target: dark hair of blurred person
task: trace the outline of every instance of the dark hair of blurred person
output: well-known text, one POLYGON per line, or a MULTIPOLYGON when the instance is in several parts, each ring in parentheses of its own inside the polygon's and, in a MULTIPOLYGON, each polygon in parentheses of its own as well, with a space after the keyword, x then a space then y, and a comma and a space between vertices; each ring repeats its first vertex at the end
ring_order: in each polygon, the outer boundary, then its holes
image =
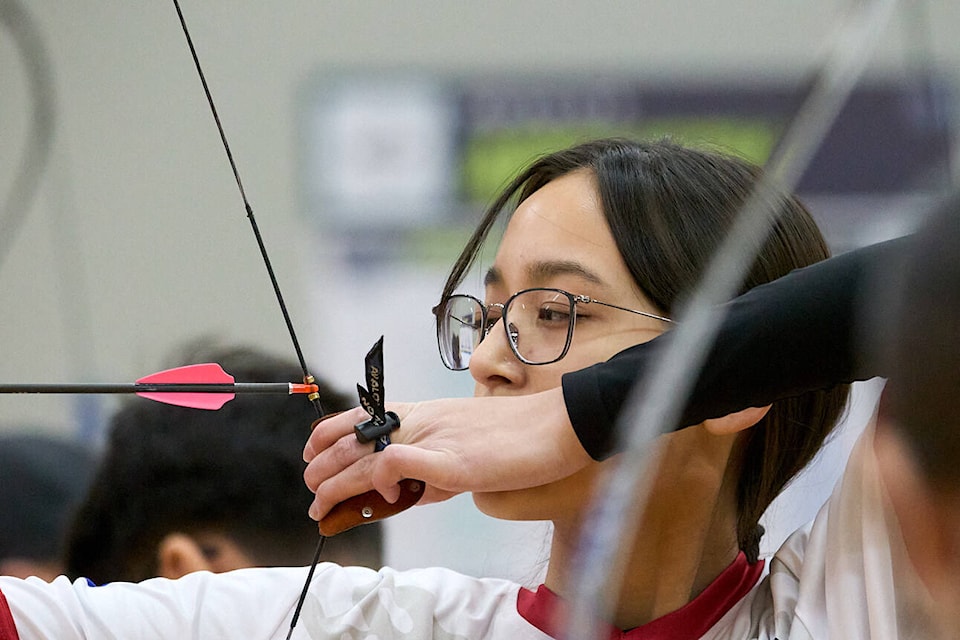
POLYGON ((0 519, 0 574, 21 577, 36 576, 49 580, 63 573, 62 552, 65 531, 73 511, 81 500, 95 468, 96 459, 92 450, 80 443, 62 438, 19 432, 0 435, 0 507, 4 515, 0 519))
POLYGON ((890 373, 881 402, 876 446, 880 468, 912 563, 933 599, 938 618, 947 637, 960 637, 960 435, 960 193, 941 206, 918 233, 909 253, 901 263, 889 265, 877 286, 882 289, 867 321, 881 324, 879 348, 885 356, 890 373))
MULTIPOLYGON (((317 525, 306 514, 313 496, 303 483, 302 446, 317 415, 303 395, 237 395, 218 412, 178 407, 136 398, 121 408, 112 418, 103 459, 85 501, 77 512, 67 546, 67 574, 100 583, 141 580, 155 576, 176 577, 201 569, 219 572, 253 566, 296 566, 310 564, 318 539, 317 525)), ((214 348, 204 344, 194 348, 184 362, 217 362, 239 382, 300 382, 303 373, 295 363, 245 347, 214 348)), ((321 559, 347 565, 380 566, 382 550, 381 525, 373 523, 328 539, 321 559)), ((354 406, 352 400, 318 380, 325 411, 338 411, 354 406)))

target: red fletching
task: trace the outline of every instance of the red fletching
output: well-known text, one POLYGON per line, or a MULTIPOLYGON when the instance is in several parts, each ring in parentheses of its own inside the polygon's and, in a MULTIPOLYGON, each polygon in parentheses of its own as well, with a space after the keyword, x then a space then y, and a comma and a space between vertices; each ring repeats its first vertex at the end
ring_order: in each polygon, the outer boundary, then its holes
MULTIPOLYGON (((234 377, 225 372, 218 363, 204 363, 174 368, 152 374, 136 380, 136 384, 212 383, 221 384, 234 384, 234 377)), ((179 406, 209 410, 218 410, 235 397, 235 393, 187 393, 165 392, 137 392, 136 395, 159 402, 179 406)))

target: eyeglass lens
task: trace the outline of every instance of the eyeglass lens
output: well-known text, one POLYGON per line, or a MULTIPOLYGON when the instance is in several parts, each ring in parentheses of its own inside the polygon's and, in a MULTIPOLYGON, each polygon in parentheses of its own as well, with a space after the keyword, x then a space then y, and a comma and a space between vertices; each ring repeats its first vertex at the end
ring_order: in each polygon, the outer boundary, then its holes
MULTIPOLYGON (((524 361, 531 364, 542 364, 552 362, 560 358, 567 347, 575 318, 574 301, 566 294, 556 290, 546 289, 534 289, 521 292, 509 299, 504 313, 507 317, 508 337, 515 353, 524 361)), ((500 317, 499 309, 495 307, 488 308, 485 328, 484 323, 484 309, 479 301, 469 296, 456 295, 451 297, 443 307, 438 333, 441 355, 446 365, 452 369, 464 369, 468 367, 473 352, 488 331, 492 329, 500 317)))

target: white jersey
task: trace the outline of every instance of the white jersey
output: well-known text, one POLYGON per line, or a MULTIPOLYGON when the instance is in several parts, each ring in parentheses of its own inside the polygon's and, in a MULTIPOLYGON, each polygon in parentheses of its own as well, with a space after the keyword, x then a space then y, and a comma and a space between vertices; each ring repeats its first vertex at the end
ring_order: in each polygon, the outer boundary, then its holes
MULTIPOLYGON (((284 638, 307 569, 246 569, 223 574, 197 572, 177 580, 153 579, 138 584, 118 583, 93 588, 83 579, 73 583, 62 577, 49 584, 36 578, 25 580, 0 578, 0 640, 107 638, 284 638)), ((387 568, 377 571, 325 563, 319 565, 308 592, 294 638, 322 640, 382 640, 397 638, 545 640, 562 634, 555 615, 563 616, 564 602, 542 585, 535 593, 506 580, 471 578, 446 569, 398 571, 387 568)), ((609 638, 656 640, 695 640, 757 583, 763 564, 748 565, 742 553, 700 596, 683 608, 626 633, 609 627, 609 638)))
POLYGON ((933 637, 928 617, 929 598, 910 565, 899 531, 882 486, 873 451, 873 428, 869 427, 862 434, 852 452, 844 474, 831 496, 811 524, 790 536, 771 560, 768 574, 754 590, 734 607, 704 636, 705 640, 738 639, 775 640, 889 640, 933 637))
MULTIPOLYGON (((49 584, 35 578, 21 580, 0 578, 0 590, 5 596, 16 630, 4 632, 3 605, 0 601, 0 640, 35 640, 168 638, 179 639, 251 638, 257 640, 285 638, 307 569, 243 569, 225 574, 195 573, 178 580, 152 579, 136 585, 121 582, 92 588, 83 579, 73 583, 62 577, 49 584)), ((500 638, 545 640, 549 637, 529 624, 517 612, 518 585, 505 580, 473 578, 440 568, 398 572, 388 568, 379 571, 324 563, 318 567, 293 638, 328 640, 410 638, 464 639, 471 638, 500 638)))
MULTIPOLYGON (((677 637, 671 622, 702 618, 703 598, 719 600, 727 594, 717 622, 701 637, 705 640, 887 640, 931 637, 922 612, 924 594, 908 563, 896 525, 888 526, 890 516, 872 452, 872 429, 867 429, 854 449, 843 478, 812 524, 791 536, 771 560, 769 574, 758 583, 746 573, 724 572, 728 579, 739 580, 746 595, 738 600, 720 576, 713 592, 653 623, 612 637, 653 639, 677 637)), ((99 638, 251 638, 257 640, 285 637, 307 569, 247 569, 224 574, 195 573, 175 581, 155 579, 135 585, 121 583, 97 587, 61 578, 49 584, 37 579, 0 578, 0 640, 99 638)), ((523 607, 529 620, 518 613, 518 596, 529 602, 532 593, 507 580, 471 578, 443 568, 401 571, 341 567, 324 562, 316 570, 294 638, 328 640, 408 638, 542 640, 552 637, 532 624, 531 607, 523 607)))

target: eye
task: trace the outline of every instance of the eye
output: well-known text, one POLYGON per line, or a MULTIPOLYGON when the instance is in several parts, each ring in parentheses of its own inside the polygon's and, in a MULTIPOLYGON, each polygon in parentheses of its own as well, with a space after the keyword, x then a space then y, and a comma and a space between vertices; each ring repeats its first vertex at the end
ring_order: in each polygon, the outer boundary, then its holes
POLYGON ((537 316, 538 322, 548 324, 559 324, 565 326, 570 322, 570 309, 568 304, 557 302, 547 302, 540 305, 537 316))

